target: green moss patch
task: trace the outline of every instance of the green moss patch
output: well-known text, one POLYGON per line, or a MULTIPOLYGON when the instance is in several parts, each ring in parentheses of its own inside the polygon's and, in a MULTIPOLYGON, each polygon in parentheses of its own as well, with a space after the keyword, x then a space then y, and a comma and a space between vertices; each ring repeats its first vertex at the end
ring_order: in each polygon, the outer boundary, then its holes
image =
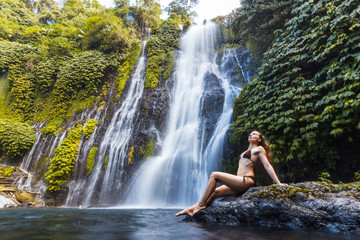
POLYGON ((48 183, 47 189, 50 191, 59 191, 61 186, 69 180, 71 174, 75 164, 76 158, 78 154, 80 141, 83 133, 83 128, 80 124, 77 127, 70 131, 68 135, 58 147, 55 151, 54 157, 50 161, 50 165, 49 169, 45 174, 46 178, 45 178, 48 183))
POLYGON ((88 155, 86 165, 87 175, 90 175, 91 174, 95 163, 95 159, 97 151, 98 151, 98 147, 93 147, 90 151, 88 155))

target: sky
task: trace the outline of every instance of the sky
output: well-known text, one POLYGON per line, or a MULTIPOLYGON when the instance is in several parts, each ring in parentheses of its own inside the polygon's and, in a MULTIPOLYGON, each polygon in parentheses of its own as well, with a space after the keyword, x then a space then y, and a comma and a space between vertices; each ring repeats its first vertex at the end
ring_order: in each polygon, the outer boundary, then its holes
MULTIPOLYGON (((199 0, 199 4, 198 5, 194 10, 197 12, 198 16, 195 20, 195 22, 200 23, 205 19, 211 19, 218 16, 222 15, 226 15, 236 8, 240 7, 240 0, 199 0)), ((113 0, 98 0, 101 5, 108 7, 112 7, 113 5, 113 0)), ((161 7, 164 8, 173 0, 160 0, 161 7)), ((133 4, 135 3, 135 0, 130 0, 130 3, 133 4)), ((165 18, 166 18, 166 14, 164 14, 160 17, 165 18)))

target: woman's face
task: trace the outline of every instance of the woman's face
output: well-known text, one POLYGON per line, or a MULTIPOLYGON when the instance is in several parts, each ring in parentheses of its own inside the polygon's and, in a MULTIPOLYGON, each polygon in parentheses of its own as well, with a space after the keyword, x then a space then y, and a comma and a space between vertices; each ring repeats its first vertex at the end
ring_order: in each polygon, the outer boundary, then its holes
POLYGON ((260 137, 260 133, 257 131, 252 131, 249 135, 248 139, 249 143, 259 143, 261 141, 260 137))

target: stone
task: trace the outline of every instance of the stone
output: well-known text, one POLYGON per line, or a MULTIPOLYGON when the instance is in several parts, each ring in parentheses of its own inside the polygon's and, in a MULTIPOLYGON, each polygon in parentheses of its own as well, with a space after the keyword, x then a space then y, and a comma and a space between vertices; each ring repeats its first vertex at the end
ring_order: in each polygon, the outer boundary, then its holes
POLYGON ((212 204, 205 209, 200 211, 192 217, 186 217, 184 221, 191 221, 223 224, 230 225, 243 225, 264 226, 279 229, 311 229, 338 232, 355 233, 360 232, 360 182, 345 184, 335 184, 320 182, 304 182, 306 183, 291 184, 287 186, 272 185, 268 186, 254 187, 242 194, 224 197, 216 199, 212 204))

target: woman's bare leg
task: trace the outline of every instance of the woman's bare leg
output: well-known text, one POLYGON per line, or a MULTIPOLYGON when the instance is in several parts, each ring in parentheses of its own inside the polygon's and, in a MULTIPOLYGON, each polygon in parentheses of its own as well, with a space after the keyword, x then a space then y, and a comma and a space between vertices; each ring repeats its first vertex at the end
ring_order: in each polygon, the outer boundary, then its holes
MULTIPOLYGON (((232 195, 237 193, 237 192, 224 185, 221 186, 216 188, 215 190, 208 200, 205 204, 207 206, 211 204, 214 199, 221 196, 232 195)), ((194 205, 186 209, 184 209, 176 214, 175 214, 176 216, 185 215, 192 216, 193 214, 193 212, 197 204, 194 205)))
POLYGON ((206 207, 210 205, 213 201, 215 199, 222 196, 225 196, 237 194, 238 192, 235 191, 228 187, 224 185, 221 186, 216 188, 214 192, 210 197, 205 204, 206 207))
POLYGON ((252 180, 248 181, 246 178, 244 182, 244 177, 221 172, 213 172, 210 177, 208 184, 202 197, 200 201, 196 204, 194 210, 193 208, 192 214, 196 213, 202 209, 206 208, 207 204, 207 203, 211 203, 216 196, 216 195, 212 197, 212 196, 215 191, 216 187, 216 183, 218 182, 226 186, 230 189, 235 193, 247 190, 247 189, 253 185, 253 181, 252 180))

